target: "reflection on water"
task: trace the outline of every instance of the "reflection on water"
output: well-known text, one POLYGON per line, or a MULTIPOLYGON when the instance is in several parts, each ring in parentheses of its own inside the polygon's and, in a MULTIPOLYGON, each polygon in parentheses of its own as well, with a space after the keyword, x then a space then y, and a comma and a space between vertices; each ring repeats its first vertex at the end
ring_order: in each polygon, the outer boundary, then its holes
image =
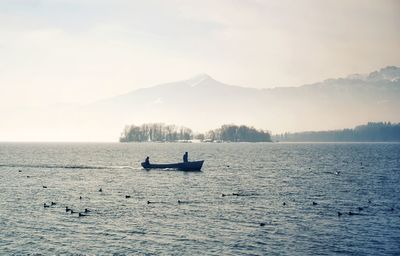
POLYGON ((22 254, 35 253, 50 254, 73 253, 96 254, 228 254, 265 254, 276 253, 298 255, 338 254, 379 255, 400 254, 400 144, 267 144, 171 144, 3 144, 0 148, 0 254, 22 254), (144 171, 139 164, 148 154, 154 163, 178 162, 185 151, 189 152, 189 160, 204 159, 203 173, 189 173, 177 171, 144 171), (66 206, 76 212, 66 211, 66 206))

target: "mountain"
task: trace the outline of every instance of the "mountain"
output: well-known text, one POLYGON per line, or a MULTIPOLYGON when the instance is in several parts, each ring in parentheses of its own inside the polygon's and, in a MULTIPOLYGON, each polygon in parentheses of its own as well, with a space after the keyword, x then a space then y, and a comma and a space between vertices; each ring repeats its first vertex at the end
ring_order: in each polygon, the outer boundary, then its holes
POLYGON ((345 78, 329 79, 322 82, 296 87, 280 87, 269 89, 258 89, 228 85, 218 81, 205 74, 186 80, 154 86, 149 88, 136 90, 132 92, 112 98, 100 101, 85 107, 85 111, 101 113, 113 122, 118 123, 120 131, 125 124, 139 124, 147 122, 160 122, 184 125, 198 131, 204 131, 228 123, 252 125, 259 128, 268 129, 273 132, 339 129, 345 127, 351 127, 371 121, 389 121, 396 122, 400 121, 400 68, 391 66, 363 75, 358 74, 349 76, 345 78))
POLYGON ((187 126, 196 131, 203 132, 228 123, 243 124, 269 130, 274 134, 286 132, 329 130, 341 129, 371 122, 385 121, 400 122, 400 68, 391 66, 367 74, 355 74, 343 78, 331 79, 316 83, 297 87, 280 87, 268 89, 259 89, 229 85, 219 82, 205 73, 189 79, 140 89, 115 97, 99 101, 83 106, 54 107, 26 114, 24 118, 15 118, 19 113, 4 112, 3 119, 9 121, 2 124, 0 139, 10 134, 18 140, 51 140, 88 141, 117 141, 125 125, 158 122, 187 126))
POLYGON ((135 123, 138 124, 145 122, 161 122, 179 124, 187 126, 197 130, 204 130, 209 129, 226 122, 236 122, 245 123, 249 121, 249 111, 254 112, 257 106, 253 104, 254 97, 258 97, 260 90, 227 85, 217 81, 205 74, 203 74, 190 79, 172 83, 164 84, 144 89, 140 89, 127 94, 97 102, 88 106, 86 110, 90 112, 94 111, 108 114, 116 120, 124 120, 125 124, 135 123))

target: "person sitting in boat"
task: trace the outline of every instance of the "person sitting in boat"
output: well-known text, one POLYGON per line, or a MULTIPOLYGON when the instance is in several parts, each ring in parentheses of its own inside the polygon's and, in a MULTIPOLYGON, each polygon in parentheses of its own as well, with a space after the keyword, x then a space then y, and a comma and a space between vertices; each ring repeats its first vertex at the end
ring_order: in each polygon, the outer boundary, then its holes
POLYGON ((186 162, 184 163, 188 162, 188 152, 185 152, 183 156, 183 162, 186 162))
POLYGON ((145 160, 145 162, 148 166, 150 164, 149 160, 149 156, 147 156, 145 160))

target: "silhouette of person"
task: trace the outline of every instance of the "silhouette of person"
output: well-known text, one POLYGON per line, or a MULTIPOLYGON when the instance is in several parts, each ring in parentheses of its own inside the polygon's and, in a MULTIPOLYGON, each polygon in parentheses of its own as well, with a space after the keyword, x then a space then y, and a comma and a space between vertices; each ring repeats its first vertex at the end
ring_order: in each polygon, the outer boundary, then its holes
POLYGON ((188 152, 185 152, 183 156, 183 162, 186 162, 184 163, 188 162, 188 152))
POLYGON ((149 156, 147 156, 145 160, 146 165, 147 164, 150 164, 149 160, 149 156))

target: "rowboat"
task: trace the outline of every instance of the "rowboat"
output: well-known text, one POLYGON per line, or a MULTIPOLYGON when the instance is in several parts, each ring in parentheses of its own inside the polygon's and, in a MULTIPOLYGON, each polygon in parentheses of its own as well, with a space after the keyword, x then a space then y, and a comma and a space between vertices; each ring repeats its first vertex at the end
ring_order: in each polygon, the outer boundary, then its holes
POLYGON ((200 160, 202 161, 183 162, 179 163, 163 164, 152 164, 144 162, 141 163, 142 167, 146 169, 175 169, 183 171, 200 171, 202 167, 204 160, 200 160))

